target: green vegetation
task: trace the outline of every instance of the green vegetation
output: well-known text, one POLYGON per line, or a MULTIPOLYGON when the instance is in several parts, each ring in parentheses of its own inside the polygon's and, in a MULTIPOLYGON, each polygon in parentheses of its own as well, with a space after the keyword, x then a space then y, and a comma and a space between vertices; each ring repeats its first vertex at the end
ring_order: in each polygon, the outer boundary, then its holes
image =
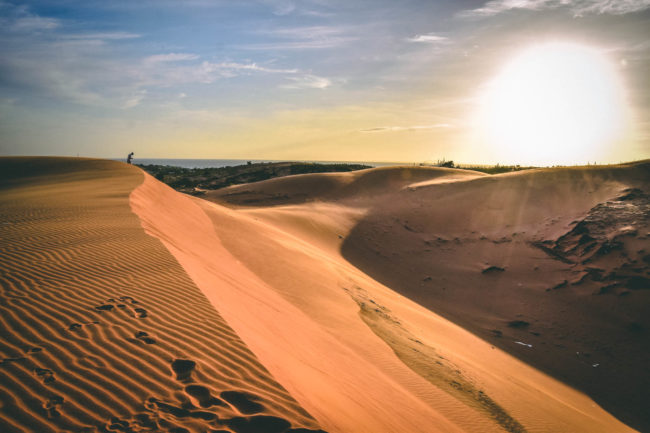
POLYGON ((495 174, 518 171, 529 169, 536 168, 531 166, 509 165, 502 165, 498 164, 494 165, 455 165, 453 161, 448 161, 444 159, 437 161, 433 166, 440 167, 453 168, 477 171, 489 174, 495 174))
POLYGON ((195 195, 203 194, 205 190, 213 190, 233 185, 260 181, 283 176, 311 173, 346 172, 369 168, 372 166, 357 164, 332 164, 285 162, 276 162, 272 163, 250 163, 243 165, 214 168, 199 168, 191 169, 178 167, 158 165, 137 165, 141 168, 159 180, 179 191, 195 195))
POLYGON ((530 166, 510 165, 501 165, 498 164, 494 165, 465 165, 461 166, 459 165, 454 168, 477 171, 489 174, 496 174, 510 172, 532 169, 537 167, 530 166))
MULTIPOLYGON (((190 194, 197 195, 203 194, 207 190, 213 190, 233 185, 255 182, 283 176, 311 173, 346 172, 370 168, 373 166, 358 164, 332 163, 331 164, 292 162, 273 162, 271 163, 250 163, 242 165, 213 168, 197 168, 191 169, 173 166, 157 165, 146 165, 136 164, 141 168, 159 180, 179 191, 190 194)), ((523 167, 519 165, 458 165, 444 159, 436 162, 423 165, 479 171, 490 174, 495 174, 529 169, 535 167, 523 167)))

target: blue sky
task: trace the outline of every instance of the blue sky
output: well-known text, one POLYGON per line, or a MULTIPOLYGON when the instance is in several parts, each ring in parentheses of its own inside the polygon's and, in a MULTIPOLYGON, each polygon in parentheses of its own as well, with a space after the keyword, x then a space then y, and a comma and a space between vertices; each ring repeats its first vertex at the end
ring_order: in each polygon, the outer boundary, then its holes
POLYGON ((470 117, 481 89, 508 59, 527 46, 549 40, 564 40, 597 48, 615 65, 623 83, 630 112, 630 130, 625 139, 603 151, 586 154, 584 160, 610 162, 650 157, 650 0, 534 0, 452 1, 280 0, 238 1, 212 0, 74 1, 0 1, 0 155, 72 155, 114 157, 133 151, 140 157, 156 157, 419 161, 449 158, 467 162, 507 162, 473 135, 470 117))

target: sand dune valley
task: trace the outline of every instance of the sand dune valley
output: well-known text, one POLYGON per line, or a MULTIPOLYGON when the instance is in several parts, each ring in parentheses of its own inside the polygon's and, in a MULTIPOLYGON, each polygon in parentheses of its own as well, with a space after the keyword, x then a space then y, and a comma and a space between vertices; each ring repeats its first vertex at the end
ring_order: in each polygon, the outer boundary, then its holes
POLYGON ((54 157, 1 157, 0 164, 0 432, 213 432, 249 433, 510 432, 650 432, 650 163, 535 169, 495 175, 450 168, 403 166, 374 168, 344 173, 294 175, 218 189, 197 198, 177 192, 137 167, 110 160, 54 157))

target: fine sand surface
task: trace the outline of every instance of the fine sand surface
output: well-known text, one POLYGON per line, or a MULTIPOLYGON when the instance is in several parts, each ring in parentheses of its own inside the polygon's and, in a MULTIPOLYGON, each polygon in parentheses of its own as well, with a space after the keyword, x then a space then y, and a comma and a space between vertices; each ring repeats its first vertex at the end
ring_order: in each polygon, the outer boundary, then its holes
POLYGON ((421 305, 449 319, 496 346, 555 377, 586 392, 616 416, 643 431, 650 431, 650 375, 647 367, 650 363, 650 237, 650 162, 629 165, 536 170, 493 176, 450 169, 386 168, 341 175, 317 175, 279 179, 227 188, 210 194, 207 198, 233 206, 304 238, 311 236, 313 244, 329 237, 334 252, 341 248, 344 257, 371 277, 421 305), (323 190, 301 189, 300 184, 328 184, 323 190))
POLYGON ((238 432, 286 431, 289 426, 318 429, 318 424, 278 383, 221 316, 160 241, 146 234, 129 204, 129 195, 145 179, 142 170, 112 161, 54 158, 0 158, 0 388, 0 432, 121 432, 142 431, 181 432, 229 431, 238 432))
MULTIPOLYGON (((606 361, 596 349, 580 364, 585 370, 612 374, 614 360, 634 369, 618 377, 647 383, 648 373, 625 356, 648 356, 644 350, 646 290, 642 290, 647 226, 642 226, 648 166, 539 171, 492 177, 459 170, 405 167, 366 170, 352 173, 291 176, 207 193, 209 201, 180 194, 136 168, 110 161, 54 158, 0 158, 2 323, 0 331, 0 431, 138 431, 266 433, 323 429, 329 432, 621 432, 634 431, 570 385, 571 363, 556 345, 559 331, 567 334, 560 343, 569 352, 580 335, 610 348, 636 345, 632 352, 611 352, 606 361), (555 357, 561 366, 554 370, 541 361, 555 357), (562 308, 578 316, 572 322, 562 308), (595 306, 589 299, 608 299, 595 306), (616 320, 628 320, 621 331, 616 320), (565 302, 543 300, 562 296, 565 302), (572 277, 565 285, 555 280, 572 277)), ((644 413, 629 405, 629 423, 641 429, 644 413)), ((595 395, 579 381, 572 384, 595 395)))

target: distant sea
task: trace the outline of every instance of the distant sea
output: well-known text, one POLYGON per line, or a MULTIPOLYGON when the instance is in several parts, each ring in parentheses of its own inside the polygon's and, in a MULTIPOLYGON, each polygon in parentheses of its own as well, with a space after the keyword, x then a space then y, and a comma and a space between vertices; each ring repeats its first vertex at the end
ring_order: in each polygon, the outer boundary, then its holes
MULTIPOLYGON (((144 158, 133 158, 133 164, 154 165, 160 165, 173 166, 185 168, 216 168, 241 165, 245 164, 249 161, 252 163, 275 162, 283 162, 275 160, 256 160, 234 159, 166 159, 144 158)), ((376 167, 399 165, 412 165, 412 163, 382 162, 350 161, 294 161, 296 162, 319 163, 333 163, 356 164, 361 164, 376 167)), ((112 158, 115 160, 125 161, 125 158, 112 158)))

